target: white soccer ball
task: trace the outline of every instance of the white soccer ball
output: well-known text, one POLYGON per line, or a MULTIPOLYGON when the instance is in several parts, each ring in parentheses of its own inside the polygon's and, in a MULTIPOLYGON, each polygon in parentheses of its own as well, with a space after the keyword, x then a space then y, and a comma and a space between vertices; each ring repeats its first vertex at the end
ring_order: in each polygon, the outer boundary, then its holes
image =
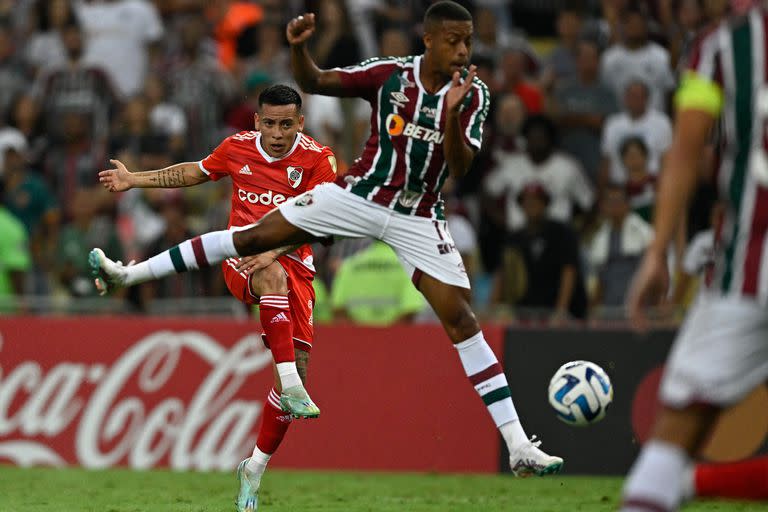
POLYGON ((559 419, 567 424, 575 426, 585 426, 593 424, 603 419, 606 414, 606 410, 613 398, 613 390, 609 377, 600 366, 588 361, 573 361, 565 364, 559 368, 550 381, 548 394, 550 403, 556 412, 559 419))

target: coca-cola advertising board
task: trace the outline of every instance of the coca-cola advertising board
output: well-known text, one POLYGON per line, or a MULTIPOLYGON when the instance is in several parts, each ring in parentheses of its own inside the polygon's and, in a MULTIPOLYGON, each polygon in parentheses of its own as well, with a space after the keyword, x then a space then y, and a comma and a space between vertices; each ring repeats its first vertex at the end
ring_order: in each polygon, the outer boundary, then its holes
MULTIPOLYGON (((0 319, 0 461, 21 465, 77 465, 92 468, 127 466, 135 468, 169 467, 180 470, 230 470, 252 451, 264 401, 272 383, 271 354, 260 342, 258 324, 228 320, 149 319, 144 317, 80 318, 13 317, 0 319)), ((496 472, 500 444, 492 423, 463 373, 459 360, 442 330, 435 325, 381 329, 342 327, 318 328, 309 373, 309 389, 322 410, 320 419, 295 421, 272 463, 276 467, 310 468, 496 472)), ((492 327, 484 332, 497 353, 501 349, 502 329, 492 327)))

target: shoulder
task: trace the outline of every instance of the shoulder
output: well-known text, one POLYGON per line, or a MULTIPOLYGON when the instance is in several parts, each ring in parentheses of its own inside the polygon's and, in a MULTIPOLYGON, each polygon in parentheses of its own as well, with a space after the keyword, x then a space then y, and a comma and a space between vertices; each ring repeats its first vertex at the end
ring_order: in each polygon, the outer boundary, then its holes
POLYGON ((628 116, 623 112, 619 112, 614 114, 607 117, 604 126, 604 132, 610 135, 614 129, 628 125, 628 116))
POLYGON ((301 132, 297 135, 298 139, 298 144, 297 149, 313 157, 320 157, 325 150, 331 151, 327 146, 323 146, 307 134, 301 132))
POLYGON ((335 157, 332 149, 328 146, 323 145, 308 135, 299 132, 298 137, 298 145, 296 149, 298 158, 302 161, 303 165, 314 167, 320 163, 322 159, 326 159, 333 158, 333 163, 335 163, 335 157))
POLYGON ((671 127, 672 124, 670 118, 663 112, 655 110, 651 110, 649 114, 649 121, 654 124, 660 127, 671 127))
POLYGON ((623 46, 619 45, 613 45, 607 49, 604 53, 602 57, 602 64, 611 64, 622 57, 622 55, 626 54, 626 50, 623 46))
POLYGON ((655 42, 651 42, 647 48, 647 54, 654 58, 661 59, 669 59, 669 53, 667 49, 655 42))
POLYGON ((414 56, 408 56, 406 57, 372 57, 353 65, 342 68, 337 68, 337 70, 341 70, 351 72, 368 71, 376 69, 377 70, 389 68, 396 68, 407 67, 408 64, 413 65, 414 56))
POLYGON ((242 131, 232 135, 226 138, 224 142, 236 143, 240 143, 255 140, 258 136, 260 132, 253 130, 255 131, 242 131))

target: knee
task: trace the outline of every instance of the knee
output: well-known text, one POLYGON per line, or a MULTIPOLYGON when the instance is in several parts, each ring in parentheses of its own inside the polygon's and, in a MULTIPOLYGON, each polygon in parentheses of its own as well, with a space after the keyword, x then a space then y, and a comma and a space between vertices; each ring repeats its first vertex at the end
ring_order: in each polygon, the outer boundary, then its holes
POLYGON ((469 306, 465 305, 457 310, 447 323, 446 328, 447 332, 453 343, 459 343, 475 335, 480 329, 478 321, 475 315, 469 306))
POLYGON ((254 294, 258 296, 271 294, 284 295, 288 295, 288 286, 286 273, 279 263, 275 262, 270 265, 258 271, 251 276, 251 286, 254 294))

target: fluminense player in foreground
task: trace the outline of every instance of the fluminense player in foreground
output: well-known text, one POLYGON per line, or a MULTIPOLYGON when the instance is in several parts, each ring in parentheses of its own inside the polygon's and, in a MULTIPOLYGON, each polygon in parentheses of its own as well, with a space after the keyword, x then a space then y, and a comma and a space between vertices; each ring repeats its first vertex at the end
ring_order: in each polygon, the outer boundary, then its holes
POLYGON ((723 154, 717 178, 720 192, 727 205, 724 225, 716 243, 716 261, 713 279, 692 307, 670 353, 660 389, 661 410, 650 441, 643 447, 625 485, 622 512, 676 511, 683 501, 682 480, 692 457, 699 451, 720 411, 739 401, 768 378, 768 238, 768 137, 766 119, 768 112, 768 13, 764 7, 753 7, 745 16, 724 22, 701 39, 693 50, 677 98, 677 113, 673 140, 660 181, 655 218, 655 240, 647 250, 628 296, 628 311, 637 327, 645 326, 644 305, 659 303, 668 285, 666 251, 679 219, 683 218, 698 179, 699 161, 716 123, 720 122, 723 154))
MULTIPOLYGON (((180 163, 161 170, 130 173, 120 161, 113 160, 114 168, 100 173, 100 181, 110 191, 117 192, 136 187, 175 187, 190 186, 225 177, 232 178, 233 189, 229 227, 236 228, 251 225, 279 204, 323 182, 334 181, 336 161, 332 152, 302 133, 301 96, 293 89, 283 85, 275 85, 264 90, 259 97, 259 111, 255 118, 256 131, 242 132, 226 138, 208 157, 199 162, 180 163)), ((303 245, 293 250, 269 251, 258 256, 226 259, 222 265, 225 280, 231 293, 245 304, 259 304, 260 321, 275 361, 275 385, 265 401, 260 428, 252 456, 241 463, 238 473, 241 481, 238 510, 255 510, 260 480, 268 461, 283 439, 293 417, 315 417, 320 411, 309 398, 303 388, 313 339, 312 311, 314 302, 312 252, 309 246, 303 245)), ((183 270, 194 258, 194 266, 207 266, 203 239, 196 238, 141 266, 151 277, 183 270)), ((97 270, 105 260, 100 250, 94 250, 92 260, 97 270)), ((138 272, 122 284, 130 285, 150 277, 138 272)), ((97 285, 104 291, 106 283, 97 280, 97 285)))
POLYGON ((371 134, 363 153, 346 176, 283 203, 248 230, 214 232, 203 235, 198 245, 204 257, 196 258, 190 249, 184 249, 189 242, 132 267, 120 266, 105 258, 100 258, 101 269, 111 282, 122 286, 238 256, 258 254, 280 247, 328 237, 369 237, 382 240, 393 248, 415 284, 434 309, 455 347, 467 376, 483 400, 509 449, 512 472, 517 475, 542 475, 559 472, 564 460, 540 451, 538 442, 529 441, 518 417, 502 367, 488 345, 469 303, 470 285, 464 266, 447 228, 439 192, 448 174, 459 178, 467 172, 480 144, 490 99, 486 85, 476 77, 474 65, 468 68, 471 51, 473 24, 470 12, 452 1, 433 3, 424 16, 424 55, 401 58, 375 58, 345 69, 319 70, 304 45, 315 30, 315 17, 312 13, 292 20, 287 27, 294 78, 307 93, 361 97, 370 102, 373 108, 371 134), (175 268, 167 263, 170 251, 181 255, 185 264, 175 268))

